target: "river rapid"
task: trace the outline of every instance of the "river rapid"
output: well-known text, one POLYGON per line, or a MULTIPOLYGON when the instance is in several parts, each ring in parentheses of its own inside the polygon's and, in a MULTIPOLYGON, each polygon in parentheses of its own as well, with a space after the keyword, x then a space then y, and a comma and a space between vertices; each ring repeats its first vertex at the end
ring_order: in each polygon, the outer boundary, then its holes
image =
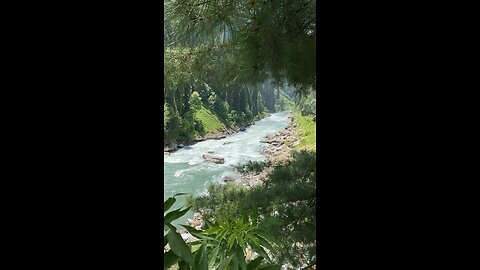
MULTIPOLYGON (((275 133, 286 128, 289 122, 288 117, 286 112, 279 112, 271 115, 259 121, 255 124, 247 128, 246 131, 233 134, 219 140, 206 140, 178 150, 164 157, 164 200, 177 193, 188 193, 196 196, 206 194, 208 185, 214 182, 223 184, 223 177, 227 176, 240 177, 231 166, 251 161, 263 161, 266 157, 259 152, 267 144, 259 142, 266 136, 275 133), (222 157, 226 160, 224 164, 217 164, 205 161, 201 156, 208 153, 208 151, 214 151, 213 155, 222 157)), ((174 222, 178 228, 178 224, 186 224, 187 218, 191 218, 194 213, 189 213, 174 222)), ((179 196, 176 203, 172 206, 170 210, 176 209, 184 205, 184 196, 179 196)))

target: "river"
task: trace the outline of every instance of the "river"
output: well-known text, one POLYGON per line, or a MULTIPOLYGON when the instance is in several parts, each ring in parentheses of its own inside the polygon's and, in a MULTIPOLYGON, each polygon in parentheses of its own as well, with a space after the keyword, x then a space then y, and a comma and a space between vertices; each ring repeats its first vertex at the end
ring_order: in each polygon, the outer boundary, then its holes
MULTIPOLYGON (((223 183, 223 176, 229 176, 239 177, 232 166, 237 164, 244 163, 250 160, 255 161, 262 161, 266 157, 259 152, 267 144, 259 142, 266 136, 275 133, 286 128, 289 121, 286 112, 280 112, 272 114, 246 129, 246 131, 233 134, 219 140, 208 140, 191 145, 178 150, 164 157, 164 200, 177 193, 188 193, 196 196, 206 194, 208 185, 213 182, 219 183, 223 183), (214 151, 213 155, 222 156, 225 160, 225 164, 217 164, 205 161, 201 156, 209 151, 214 151)), ((170 210, 176 209, 184 205, 184 196, 178 196, 176 202, 170 210)), ((189 213, 175 222, 174 225, 185 224, 187 218, 191 218, 194 213, 189 213)))

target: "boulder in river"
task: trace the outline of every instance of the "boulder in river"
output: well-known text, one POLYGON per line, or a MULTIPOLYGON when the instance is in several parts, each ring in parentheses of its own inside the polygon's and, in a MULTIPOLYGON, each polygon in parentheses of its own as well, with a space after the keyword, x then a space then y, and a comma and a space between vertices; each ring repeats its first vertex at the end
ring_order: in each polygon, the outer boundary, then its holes
POLYGON ((225 145, 233 143, 234 142, 228 141, 226 142, 224 142, 223 145, 225 145))
POLYGON ((202 156, 205 160, 213 162, 217 164, 224 164, 224 158, 210 154, 205 154, 202 156))
POLYGON ((236 180, 232 177, 230 176, 225 176, 223 179, 224 182, 232 182, 236 180))
POLYGON ((171 144, 164 148, 164 152, 172 152, 176 150, 177 148, 177 144, 173 142, 171 144))
POLYGON ((216 153, 212 150, 209 150, 208 153, 213 154, 211 153, 216 153))

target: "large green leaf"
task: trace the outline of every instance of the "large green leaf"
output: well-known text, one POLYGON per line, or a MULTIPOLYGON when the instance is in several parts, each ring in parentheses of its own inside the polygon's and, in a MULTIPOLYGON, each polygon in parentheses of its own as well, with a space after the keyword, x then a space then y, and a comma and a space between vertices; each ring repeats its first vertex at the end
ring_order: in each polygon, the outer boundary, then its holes
POLYGON ((222 258, 221 262, 219 266, 218 270, 222 270, 225 269, 225 268, 230 262, 234 256, 234 254, 229 255, 227 258, 222 258))
POLYGON ((257 235, 257 237, 259 240, 260 245, 264 247, 265 247, 271 251, 274 251, 274 249, 270 243, 265 239, 259 235, 257 235))
POLYGON ((247 269, 246 263, 246 259, 244 255, 243 249, 238 245, 236 245, 236 257, 238 261, 240 269, 245 270, 247 269))
POLYGON ((210 259, 208 265, 208 269, 213 269, 214 264, 215 265, 217 257, 218 257, 219 249, 220 249, 220 245, 217 245, 211 254, 210 259))
POLYGON ((171 249, 180 259, 185 261, 192 265, 193 262, 193 256, 190 249, 186 244, 182 238, 180 234, 177 233, 175 227, 169 224, 167 225, 170 229, 170 230, 166 237, 168 238, 168 241, 171 249))
POLYGON ((208 259, 206 253, 206 242, 204 242, 197 252, 194 259, 194 269, 197 270, 208 270, 208 259))
POLYGON ((203 232, 203 234, 209 235, 210 234, 215 234, 219 232, 220 228, 221 227, 214 226, 212 227, 211 227, 207 229, 206 228, 203 232))
POLYGON ((173 221, 183 216, 184 215, 189 211, 190 207, 183 210, 180 209, 182 208, 169 212, 166 216, 165 214, 164 220, 164 224, 169 224, 173 221))
POLYGON ((199 230, 197 230, 194 228, 190 226, 186 225, 180 225, 183 227, 193 236, 200 239, 209 239, 213 240, 215 238, 206 235, 199 230))
POLYGON ((245 240, 244 237, 246 236, 245 233, 241 233, 243 234, 241 235, 237 238, 238 242, 242 249, 243 250, 247 249, 246 248, 245 240))
POLYGON ((259 267, 261 263, 264 258, 260 256, 258 257, 252 261, 250 261, 247 265, 247 270, 255 270, 259 267))
POLYGON ((248 216, 246 212, 242 215, 241 225, 242 224, 248 224, 249 222, 248 216))
POLYGON ((256 244, 249 240, 247 241, 254 251, 258 253, 261 256, 267 259, 271 262, 271 261, 270 257, 269 257, 264 249, 260 246, 256 244))
POLYGON ((177 262, 179 258, 172 250, 171 250, 166 253, 164 253, 164 270, 168 269, 171 266, 177 262))
POLYGON ((228 231, 225 229, 219 228, 220 232, 215 236, 215 240, 221 241, 223 240, 227 240, 224 238, 226 238, 228 231))
POLYGON ((164 214, 176 201, 176 199, 172 197, 169 197, 164 203, 164 214))
POLYGON ((248 239, 257 245, 260 245, 259 239, 256 236, 251 233, 247 233, 246 235, 248 239))
POLYGON ((228 248, 230 249, 233 245, 235 242, 236 237, 235 233, 231 233, 227 241, 228 248))
POLYGON ((184 261, 180 261, 179 264, 179 270, 190 270, 190 264, 184 261))
POLYGON ((178 193, 174 195, 173 196, 168 198, 164 203, 164 214, 169 208, 170 210, 170 208, 176 201, 175 197, 178 196, 187 194, 189 193, 178 193))
POLYGON ((275 238, 275 237, 268 233, 260 230, 257 230, 256 233, 257 236, 260 236, 264 238, 270 242, 278 245, 280 244, 279 240, 275 238))
POLYGON ((258 217, 258 211, 257 207, 255 207, 253 208, 252 219, 252 223, 255 227, 257 225, 258 217))
POLYGON ((205 224, 205 228, 207 229, 214 226, 215 225, 211 223, 208 219, 204 219, 205 224))
POLYGON ((233 259, 233 262, 231 268, 228 270, 239 270, 239 263, 237 259, 236 258, 235 256, 233 259))

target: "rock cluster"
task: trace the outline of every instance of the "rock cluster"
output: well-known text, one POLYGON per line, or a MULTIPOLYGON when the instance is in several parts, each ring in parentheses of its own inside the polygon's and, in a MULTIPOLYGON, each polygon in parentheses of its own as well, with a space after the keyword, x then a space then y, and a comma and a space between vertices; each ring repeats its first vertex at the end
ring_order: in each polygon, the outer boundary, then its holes
MULTIPOLYGON (((294 147, 300 143, 300 142, 296 135, 298 124, 294 122, 293 116, 290 113, 289 117, 290 123, 285 129, 274 134, 267 135, 261 142, 268 145, 260 151, 266 156, 266 161, 272 164, 276 164, 289 158, 290 158, 290 152, 294 147)), ((249 187, 251 187, 262 184, 273 169, 272 167, 266 167, 259 173, 252 172, 242 176, 241 179, 233 181, 232 183, 249 187)))
POLYGON ((300 142, 295 133, 298 126, 293 120, 294 120, 293 116, 289 116, 290 123, 284 130, 280 131, 273 135, 267 136, 264 140, 260 141, 269 145, 263 149, 261 152, 267 156, 266 160, 272 163, 276 163, 284 160, 289 158, 290 151, 293 150, 294 146, 298 145, 300 142))
POLYGON ((192 219, 187 219, 187 225, 193 227, 198 230, 202 230, 204 225, 204 223, 201 214, 197 212, 198 213, 195 213, 192 219))

